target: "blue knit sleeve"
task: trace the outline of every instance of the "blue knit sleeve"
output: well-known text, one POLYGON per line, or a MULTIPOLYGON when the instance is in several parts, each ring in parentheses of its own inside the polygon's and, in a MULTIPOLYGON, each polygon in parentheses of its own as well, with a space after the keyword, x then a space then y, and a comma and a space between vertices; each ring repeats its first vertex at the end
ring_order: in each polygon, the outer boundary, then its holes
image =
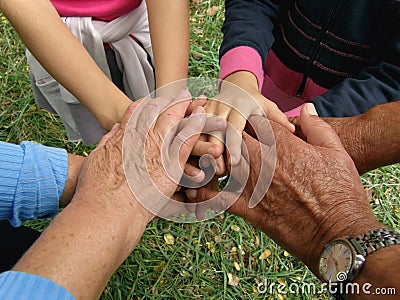
POLYGON ((0 220, 8 219, 13 226, 20 226, 23 221, 39 218, 53 217, 58 211, 58 205, 59 199, 63 192, 68 172, 68 157, 66 151, 62 149, 53 148, 30 142, 23 142, 19 145, 0 142, 0 220))
POLYGON ((76 299, 66 289, 52 281, 36 275, 13 271, 8 271, 0 274, 0 299, 4 299, 11 300, 15 299, 22 300, 27 299, 31 300, 40 299, 71 300, 76 299))

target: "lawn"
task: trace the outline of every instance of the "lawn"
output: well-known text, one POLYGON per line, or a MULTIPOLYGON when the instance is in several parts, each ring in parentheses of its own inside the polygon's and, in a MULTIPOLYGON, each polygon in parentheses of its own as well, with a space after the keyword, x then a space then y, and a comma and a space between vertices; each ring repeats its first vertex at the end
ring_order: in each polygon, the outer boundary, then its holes
MULTIPOLYGON (((193 224, 179 224, 157 219, 150 223, 139 245, 112 277, 104 291, 101 299, 331 299, 327 293, 320 293, 319 282, 315 277, 302 263, 278 246, 264 234, 237 217, 226 213, 214 219, 205 222, 193 224), (306 290, 298 294, 285 294, 289 285, 302 282, 316 286, 316 292, 306 290), (257 292, 257 284, 266 280, 277 288, 265 291, 265 286, 257 292)), ((57 117, 39 109, 35 104, 30 88, 28 70, 24 54, 24 47, 6 19, 0 14, 0 140, 18 144, 25 139, 51 146, 64 148, 71 153, 86 155, 93 149, 80 144, 67 142, 62 124, 57 117)), ((223 20, 223 0, 191 0, 191 41, 190 76, 216 78, 218 74, 218 50, 222 36, 220 30, 223 20)), ((400 229, 400 165, 393 165, 370 172, 361 177, 375 214, 381 222, 398 230, 400 229)), ((43 229, 48 225, 49 220, 29 222, 30 226, 43 229)))

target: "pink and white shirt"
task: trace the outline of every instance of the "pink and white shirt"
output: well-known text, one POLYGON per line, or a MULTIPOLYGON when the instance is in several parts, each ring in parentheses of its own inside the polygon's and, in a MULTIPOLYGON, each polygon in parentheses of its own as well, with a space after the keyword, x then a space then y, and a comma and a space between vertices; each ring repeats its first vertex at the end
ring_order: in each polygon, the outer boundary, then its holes
POLYGON ((60 16, 67 17, 75 16, 82 17, 86 17, 90 16, 96 19, 105 21, 109 21, 126 14, 137 8, 141 4, 142 0, 50 0, 60 15, 60 16))

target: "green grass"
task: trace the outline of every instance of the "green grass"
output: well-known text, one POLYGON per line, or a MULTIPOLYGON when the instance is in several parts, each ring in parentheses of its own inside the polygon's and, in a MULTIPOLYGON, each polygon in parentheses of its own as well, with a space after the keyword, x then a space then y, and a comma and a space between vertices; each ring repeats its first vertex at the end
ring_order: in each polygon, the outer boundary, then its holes
MULTIPOLYGON (((319 282, 304 265, 284 251, 265 235, 239 218, 227 213, 209 221, 195 224, 179 224, 161 220, 151 222, 137 248, 112 277, 105 289, 101 299, 330 299, 328 294, 279 295, 275 293, 258 294, 256 290, 257 283, 267 278, 269 282, 301 282, 312 283, 318 286, 319 282), (228 285, 228 274, 232 274, 240 279, 238 286, 228 285), (175 241, 173 245, 166 244, 164 234, 173 234, 175 241), (265 261, 258 258, 267 248, 272 253, 265 261), (239 270, 235 268, 235 262, 240 266, 239 270)), ((62 124, 58 118, 36 107, 30 88, 28 69, 24 56, 24 47, 9 24, 4 18, 0 18, 0 140, 18 144, 23 140, 31 140, 50 146, 66 148, 71 153, 86 155, 92 149, 79 144, 67 142, 62 124)), ((223 20, 223 0, 211 0, 191 4, 191 53, 189 75, 195 77, 218 78, 218 50, 222 36, 220 30, 223 20), (219 6, 217 12, 210 17, 206 12, 211 6, 219 6)), ((371 200, 371 205, 377 218, 385 224, 400 230, 400 164, 375 170, 362 177, 363 182, 371 200)), ((29 222, 32 227, 43 229, 48 225, 49 220, 29 222)))

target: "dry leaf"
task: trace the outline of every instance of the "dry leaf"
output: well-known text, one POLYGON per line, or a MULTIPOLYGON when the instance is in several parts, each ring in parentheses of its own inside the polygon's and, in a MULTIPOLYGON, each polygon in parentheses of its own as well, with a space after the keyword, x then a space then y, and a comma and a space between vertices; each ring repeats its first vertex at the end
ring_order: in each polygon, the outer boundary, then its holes
POLYGON ((206 12, 207 15, 209 16, 213 16, 220 10, 221 6, 213 6, 209 8, 208 8, 206 12))
POLYGON ((260 260, 264 260, 268 258, 271 254, 272 253, 270 249, 266 249, 259 257, 260 260))
POLYGON ((284 285, 286 285, 286 281, 283 279, 279 279, 277 280, 279 284, 284 285))
POLYGON ((164 239, 166 244, 169 245, 174 245, 175 240, 173 235, 169 233, 168 233, 164 235, 164 239))
POLYGON ((231 228, 231 230, 236 231, 234 232, 239 232, 240 231, 240 227, 237 225, 232 225, 231 228))
POLYGON ((201 58, 198 54, 194 53, 192 53, 192 55, 193 59, 198 60, 202 59, 201 58))
POLYGON ((238 285, 240 281, 240 279, 236 276, 229 273, 227 274, 228 276, 228 284, 232 286, 238 286, 238 285))
POLYGON ((234 262, 234 266, 237 271, 240 271, 240 264, 236 262, 234 262))
POLYGON ((220 243, 222 241, 222 237, 219 235, 218 235, 214 237, 214 241, 217 243, 220 243))

